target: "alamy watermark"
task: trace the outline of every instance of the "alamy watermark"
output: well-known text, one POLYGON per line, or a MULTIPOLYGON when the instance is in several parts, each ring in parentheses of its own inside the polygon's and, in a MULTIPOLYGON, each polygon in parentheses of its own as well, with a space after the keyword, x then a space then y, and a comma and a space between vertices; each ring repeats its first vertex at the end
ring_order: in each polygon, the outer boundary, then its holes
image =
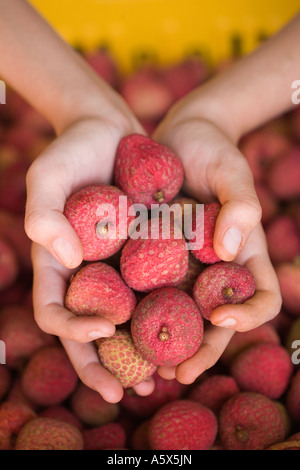
POLYGON ((4 81, 0 80, 0 104, 6 104, 6 86, 4 81))
POLYGON ((291 88, 296 90, 292 93, 291 99, 293 104, 295 105, 299 105, 300 103, 300 80, 294 80, 292 83, 291 88))
POLYGON ((135 204, 128 206, 128 200, 127 196, 120 196, 118 207, 112 204, 108 203, 99 204, 96 213, 99 220, 96 226, 96 232, 99 239, 125 239, 130 238, 135 240, 140 239, 179 239, 184 238, 186 241, 186 246, 188 250, 197 250, 203 248, 204 238, 204 204, 193 204, 187 203, 183 204, 175 203, 152 204, 150 210, 143 204, 135 204), (132 219, 128 225, 128 218, 132 219))
POLYGON ((300 339, 298 340, 294 340, 291 345, 291 348, 296 350, 292 353, 291 357, 292 363, 295 365, 299 365, 300 363, 300 339))

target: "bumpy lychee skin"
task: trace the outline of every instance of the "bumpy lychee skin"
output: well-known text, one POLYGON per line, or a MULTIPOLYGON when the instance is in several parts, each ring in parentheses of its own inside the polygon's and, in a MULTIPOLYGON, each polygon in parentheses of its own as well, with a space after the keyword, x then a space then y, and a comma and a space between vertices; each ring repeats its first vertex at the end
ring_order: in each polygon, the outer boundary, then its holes
POLYGON ((234 262, 220 262, 207 267, 199 276, 194 284, 193 293, 193 297, 199 308, 203 317, 209 320, 212 312, 216 307, 226 304, 239 304, 244 302, 254 295, 256 287, 254 277, 247 267, 238 264, 234 262))
POLYGON ((236 381, 233 377, 225 375, 219 374, 214 374, 198 384, 193 387, 187 398, 198 402, 210 409, 217 415, 223 405, 230 397, 234 395, 240 391, 239 387, 236 381))
POLYGON ((216 417, 212 411, 198 403, 186 399, 184 400, 177 400, 164 406, 157 411, 151 420, 148 433, 148 437, 151 449, 156 450, 207 450, 211 447, 215 440, 217 433, 218 426, 216 417))
POLYGON ((98 352, 102 365, 108 369, 111 373, 119 379, 124 388, 132 387, 148 377, 152 376, 156 369, 155 365, 141 356, 134 344, 130 333, 124 329, 119 329, 112 337, 106 338, 101 338, 95 341, 98 347, 98 352))
POLYGON ((282 411, 273 400, 262 394, 251 392, 239 392, 224 403, 219 415, 219 434, 223 445, 226 450, 261 450, 277 442, 284 440, 286 436, 286 422, 282 415, 282 411))
POLYGON ((194 355, 199 348, 203 338, 203 320, 197 306, 191 297, 187 294, 179 289, 172 287, 167 287, 154 290, 141 300, 134 311, 131 322, 131 331, 133 340, 136 347, 142 356, 149 361, 157 365, 174 366, 179 364, 194 355))
POLYGON ((87 261, 97 261, 105 259, 116 253, 124 244, 128 236, 128 229, 130 222, 135 218, 132 216, 128 216, 128 208, 132 203, 122 190, 110 185, 90 185, 76 192, 67 199, 64 210, 65 215, 76 232, 81 241, 83 248, 83 259, 87 261))
MULTIPOLYGON (((288 412, 294 422, 300 422, 300 370, 297 371, 293 376, 290 382, 287 392, 285 401, 288 412)), ((300 435, 299 438, 300 441, 300 435)))
POLYGON ((123 408, 137 416, 145 418, 154 414, 160 407, 169 402, 179 399, 183 392, 184 386, 175 379, 169 380, 164 379, 155 372, 153 375, 155 386, 154 390, 149 396, 141 396, 135 393, 133 389, 126 390, 121 401, 121 405, 123 408))
POLYGON ((150 138, 139 134, 132 134, 123 138, 120 142, 117 150, 114 173, 115 184, 131 197, 134 203, 144 204, 150 210, 151 204, 166 203, 173 199, 177 194, 182 186, 184 175, 183 167, 178 157, 167 147, 154 141, 150 138))
POLYGON ((66 422, 76 427, 80 430, 84 429, 83 428, 83 424, 79 419, 65 404, 60 404, 62 405, 55 405, 41 409, 43 410, 38 413, 39 418, 40 417, 45 417, 55 419, 61 421, 66 422))
POLYGON ((88 428, 83 431, 84 445, 84 450, 101 450, 111 448, 120 448, 125 447, 126 441, 126 437, 125 432, 122 427, 119 423, 109 423, 99 427, 88 428))
POLYGON ((30 420, 35 418, 36 414, 32 408, 22 403, 16 402, 12 402, 4 401, 0 407, 0 450, 13 450, 15 436, 19 433, 22 427, 30 420))
POLYGON ((51 418, 37 417, 24 425, 20 431, 16 439, 15 450, 83 450, 83 437, 81 432, 75 427, 68 423, 57 420, 51 418))
POLYGON ((221 204, 217 202, 212 202, 204 205, 203 221, 197 217, 197 212, 193 211, 192 229, 195 235, 190 241, 192 247, 194 243, 196 248, 192 248, 191 252, 198 260, 206 264, 213 264, 222 260, 215 253, 213 245, 213 240, 216 222, 218 216, 221 208, 221 204), (199 248, 197 245, 199 242, 199 248))
POLYGON ((233 361, 230 369, 233 376, 242 390, 251 391, 261 393, 273 399, 277 399, 282 396, 288 386, 293 370, 293 365, 290 356, 285 348, 280 345, 276 345, 269 343, 259 343, 248 348, 237 356, 233 361))
POLYGON ((65 306, 70 310, 77 315, 95 315, 107 318, 115 324, 122 324, 131 318, 134 309, 136 305, 136 298, 134 292, 127 286, 118 272, 112 267, 102 262, 94 262, 87 265, 80 269, 77 273, 71 280, 65 299, 65 306))
POLYGON ((187 249, 185 240, 177 226, 172 224, 164 223, 163 219, 158 219, 154 218, 141 225, 140 238, 130 238, 126 243, 122 251, 120 262, 120 268, 122 276, 126 283, 134 290, 146 292, 166 286, 174 286, 181 282, 185 276, 188 270, 189 258, 189 252, 187 249))
POLYGON ((237 355, 250 346, 262 342, 275 344, 279 345, 281 343, 281 339, 277 331, 274 326, 269 323, 265 323, 251 330, 243 332, 235 332, 223 353, 221 357, 221 362, 227 366, 229 366, 232 361, 237 355))
POLYGON ((34 403, 41 406, 49 406, 58 404, 62 402, 71 395, 77 385, 78 377, 64 349, 60 346, 49 346, 40 349, 34 353, 24 368, 21 379, 22 381, 22 388, 26 396, 34 403))
POLYGON ((6 363, 8 367, 13 368, 22 367, 33 354, 42 347, 56 344, 56 337, 42 331, 37 324, 35 320, 32 308, 27 307, 24 305, 13 305, 15 304, 4 307, 1 311, 0 318, 0 337, 2 341, 4 341, 6 349, 6 363))
POLYGON ((104 400, 98 392, 90 388, 80 381, 77 387, 70 397, 70 409, 83 424, 89 427, 97 427, 112 422, 119 414, 120 408, 118 403, 110 403, 104 400))

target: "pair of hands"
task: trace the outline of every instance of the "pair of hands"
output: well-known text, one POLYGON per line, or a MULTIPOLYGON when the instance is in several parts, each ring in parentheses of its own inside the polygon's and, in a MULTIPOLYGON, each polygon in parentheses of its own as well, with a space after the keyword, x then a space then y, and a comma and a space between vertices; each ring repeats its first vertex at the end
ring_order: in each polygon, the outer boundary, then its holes
MULTIPOLYGON (((122 398, 123 389, 119 381, 101 366, 93 341, 100 337, 111 336, 116 329, 111 322, 103 318, 76 316, 64 308, 64 300, 69 278, 82 261, 82 249, 80 241, 63 214, 66 198, 80 188, 93 183, 111 184, 116 150, 121 137, 133 133, 147 134, 119 96, 114 96, 115 114, 84 116, 65 129, 43 153, 34 161, 27 175, 27 201, 25 221, 26 232, 33 241, 32 256, 34 274, 33 291, 34 310, 36 322, 43 331, 59 337, 81 381, 91 388, 99 392, 107 402, 117 402, 122 398)), ((248 267, 254 275, 257 289, 254 297, 241 305, 227 305, 216 308, 211 319, 212 324, 206 329, 203 341, 197 353, 193 357, 176 367, 160 367, 157 372, 166 379, 176 378, 184 384, 192 383, 201 373, 215 364, 219 359, 235 331, 248 331, 273 318, 280 310, 281 300, 278 282, 269 258, 264 233, 260 224, 261 210, 254 188, 251 172, 246 161, 230 138, 212 122, 204 119, 187 117, 185 111, 186 98, 173 107, 151 137, 172 149, 181 158, 185 172, 184 186, 187 193, 204 203, 216 196, 223 205, 217 221, 214 243, 215 251, 220 258, 227 261, 234 260, 248 267)), ((139 395, 148 395, 153 391, 154 381, 150 378, 133 387, 139 395)))

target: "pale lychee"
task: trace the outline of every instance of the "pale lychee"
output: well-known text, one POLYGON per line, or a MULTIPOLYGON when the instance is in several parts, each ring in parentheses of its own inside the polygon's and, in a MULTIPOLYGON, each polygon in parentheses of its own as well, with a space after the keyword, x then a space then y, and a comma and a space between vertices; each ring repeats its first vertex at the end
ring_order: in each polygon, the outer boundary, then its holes
POLYGON ((113 336, 106 338, 101 338, 96 341, 98 352, 102 365, 108 369, 111 373, 119 379, 124 388, 132 387, 148 377, 152 376, 156 369, 156 365, 151 362, 142 356, 134 345, 130 332, 124 329, 119 329, 113 336))

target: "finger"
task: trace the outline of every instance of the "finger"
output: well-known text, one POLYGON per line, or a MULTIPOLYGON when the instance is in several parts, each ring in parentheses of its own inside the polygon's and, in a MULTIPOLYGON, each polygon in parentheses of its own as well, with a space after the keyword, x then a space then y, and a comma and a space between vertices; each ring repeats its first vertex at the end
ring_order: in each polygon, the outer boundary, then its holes
POLYGON ((66 218, 63 214, 64 207, 67 196, 64 189, 59 183, 62 179, 62 174, 58 173, 57 169, 48 168, 48 163, 46 159, 42 159, 33 163, 28 172, 26 177, 27 191, 27 198, 25 216, 25 231, 30 239, 46 248, 60 263, 69 268, 77 267, 82 261, 83 255, 83 251, 81 243, 76 233, 66 218))
POLYGON ((107 319, 95 316, 78 316, 64 308, 64 300, 67 288, 67 285, 71 272, 61 266, 41 245, 33 244, 32 249, 32 256, 34 273, 33 288, 33 299, 35 320, 41 329, 46 332, 57 336, 82 343, 88 342, 100 337, 106 337, 115 334, 115 325, 107 319))
POLYGON ((117 403, 123 398, 123 388, 119 380, 115 377, 106 369, 101 364, 96 349, 93 343, 82 344, 66 339, 60 339, 63 345, 73 366, 82 382, 90 388, 96 391, 102 396, 104 400, 110 403, 117 403))
POLYGON ((202 373, 216 364, 227 346, 234 333, 234 331, 228 329, 212 326, 208 326, 205 331, 202 342, 198 351, 190 358, 176 367, 176 377, 179 382, 183 384, 192 384, 202 373))
POLYGON ((167 380, 172 380, 176 378, 176 367, 159 366, 157 371, 159 375, 163 378, 167 380))
POLYGON ((247 253, 242 253, 238 260, 241 264, 245 264, 254 277, 256 286, 256 291, 253 297, 242 304, 231 305, 229 304, 218 307, 212 313, 210 319, 211 323, 215 325, 230 328, 236 331, 247 331, 257 327, 266 322, 274 318, 279 312, 281 308, 282 302, 278 280, 272 264, 268 255, 265 239, 261 226, 255 229, 253 233, 249 238, 245 251, 254 254, 247 260, 247 253))
POLYGON ((231 261, 236 258, 241 250, 242 250, 254 228, 260 223, 261 217, 261 207, 255 189, 252 175, 247 162, 237 149, 233 148, 231 157, 222 155, 222 159, 214 169, 209 171, 208 183, 212 189, 222 206, 216 223, 214 239, 214 248, 218 256, 225 261, 231 261))
POLYGON ((142 381, 133 387, 133 388, 138 395, 143 396, 147 396, 151 394, 154 391, 155 385, 154 379, 151 377, 148 378, 142 381))

